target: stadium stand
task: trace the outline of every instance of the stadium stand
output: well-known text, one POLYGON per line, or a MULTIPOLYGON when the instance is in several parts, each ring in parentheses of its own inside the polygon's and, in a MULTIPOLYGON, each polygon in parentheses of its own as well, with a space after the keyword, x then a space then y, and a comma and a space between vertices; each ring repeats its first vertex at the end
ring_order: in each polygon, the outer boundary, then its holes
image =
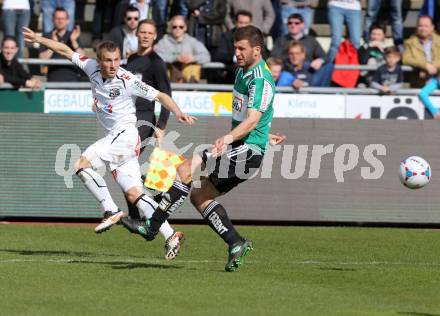
MULTIPOLYGON (((94 57, 95 55, 93 48, 92 33, 92 29, 93 15, 95 7, 95 0, 76 0, 76 24, 80 24, 82 33, 80 38, 83 45, 88 56, 94 57)), ((311 28, 310 33, 314 35, 325 50, 328 51, 330 44, 330 28, 327 18, 327 0, 312 0, 311 2, 313 21, 311 28)), ((417 17, 423 5, 423 0, 403 0, 403 13, 404 35, 405 39, 414 33, 417 17)), ((30 25, 32 29, 42 30, 42 17, 39 13, 39 0, 35 0, 30 25)), ((27 47, 24 52, 24 57, 31 58, 36 58, 38 53, 38 48, 27 47)), ((387 14, 387 2, 383 1, 381 11, 379 17, 382 21, 388 19, 387 14)), ((388 22, 386 30, 387 42, 391 45, 392 41, 391 34, 391 28, 388 22)), ((207 63, 203 68, 221 68, 224 66, 220 63, 207 63)), ((35 75, 39 74, 40 66, 30 66, 29 67, 30 72, 35 75)), ((45 64, 45 60, 37 62, 32 60, 27 61, 21 61, 28 64, 45 64)), ((363 15, 364 17, 367 4, 367 0, 361 0, 363 15)), ((103 38, 107 38, 108 34, 104 34, 103 38)), ((403 68, 406 72, 410 69, 403 68)), ((3 35, 0 31, 0 39, 3 35)), ((3 0, 0 0, 0 4, 2 4, 3 0)))

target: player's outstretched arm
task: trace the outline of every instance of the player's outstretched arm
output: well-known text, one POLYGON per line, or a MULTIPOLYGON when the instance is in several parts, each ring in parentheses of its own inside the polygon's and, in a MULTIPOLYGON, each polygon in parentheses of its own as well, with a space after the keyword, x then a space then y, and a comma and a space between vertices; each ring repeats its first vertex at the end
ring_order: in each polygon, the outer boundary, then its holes
POLYGON ((66 45, 63 43, 58 42, 51 39, 40 36, 30 29, 26 27, 23 27, 23 31, 24 39, 26 42, 33 43, 38 43, 59 54, 63 56, 69 60, 72 60, 72 56, 74 52, 66 45))
POLYGON ((164 106, 170 111, 175 114, 175 115, 179 122, 186 123, 192 125, 196 120, 197 122, 197 118, 189 115, 182 112, 178 106, 172 98, 166 94, 160 91, 156 97, 156 100, 164 106))

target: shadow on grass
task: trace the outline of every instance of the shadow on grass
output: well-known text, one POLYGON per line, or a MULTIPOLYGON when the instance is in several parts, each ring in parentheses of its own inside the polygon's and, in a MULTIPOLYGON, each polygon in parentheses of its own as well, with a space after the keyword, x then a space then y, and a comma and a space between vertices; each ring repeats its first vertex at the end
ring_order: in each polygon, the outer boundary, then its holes
POLYGON ((129 269, 127 270, 136 269, 181 269, 182 267, 183 266, 179 266, 164 264, 149 263, 122 261, 91 261, 77 260, 73 260, 68 263, 85 264, 99 264, 108 265, 112 267, 114 269, 129 269))
POLYGON ((318 268, 319 270, 332 271, 340 271, 344 272, 349 271, 356 271, 356 269, 352 268, 343 268, 337 267, 339 268, 333 267, 322 267, 318 268))
POLYGON ((52 255, 64 255, 62 256, 68 255, 82 257, 86 257, 95 256, 98 254, 89 252, 72 251, 52 250, 27 250, 7 249, 0 249, 0 252, 15 253, 15 254, 26 255, 39 255, 43 256, 52 255))
POLYGON ((423 313, 419 312, 399 312, 397 313, 401 315, 418 316, 440 316, 440 314, 423 313))

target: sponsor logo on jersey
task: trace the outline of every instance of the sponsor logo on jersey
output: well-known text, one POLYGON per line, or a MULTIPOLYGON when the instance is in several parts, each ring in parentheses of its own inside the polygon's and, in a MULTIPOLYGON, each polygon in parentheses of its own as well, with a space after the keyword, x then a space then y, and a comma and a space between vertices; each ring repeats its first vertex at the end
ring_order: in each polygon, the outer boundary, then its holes
POLYGON ((255 92, 256 87, 255 84, 252 84, 249 89, 249 96, 248 107, 253 107, 254 102, 255 92))
POLYGON ((121 95, 121 92, 119 88, 110 88, 109 91, 109 97, 111 98, 115 98, 121 95))
POLYGON ((122 78, 126 80, 130 80, 132 78, 127 74, 125 73, 121 75, 121 79, 122 78))
POLYGON ((110 104, 100 105, 99 106, 97 102, 96 104, 96 108, 98 112, 103 112, 111 114, 113 111, 113 106, 110 104))
POLYGON ((135 80, 134 83, 135 86, 140 90, 146 93, 148 93, 148 86, 145 85, 145 84, 138 80, 135 80))
POLYGON ((273 93, 271 85, 265 81, 264 82, 263 87, 262 98, 260 108, 261 111, 266 111, 273 97, 273 93))

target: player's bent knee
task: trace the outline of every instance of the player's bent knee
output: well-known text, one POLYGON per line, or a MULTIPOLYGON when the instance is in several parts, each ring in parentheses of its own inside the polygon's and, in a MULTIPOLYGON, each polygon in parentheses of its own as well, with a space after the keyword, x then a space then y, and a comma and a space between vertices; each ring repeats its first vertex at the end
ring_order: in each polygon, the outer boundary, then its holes
POLYGON ((75 173, 77 173, 83 169, 90 168, 91 166, 91 165, 90 161, 86 158, 82 156, 76 161, 75 161, 74 165, 74 169, 75 173))
POLYGON ((191 191, 190 199, 191 203, 199 210, 203 210, 205 205, 209 204, 210 200, 210 199, 205 196, 204 195, 199 193, 196 191, 192 192, 191 191))
POLYGON ((191 172, 191 166, 190 162, 186 161, 180 165, 177 169, 177 173, 179 178, 181 182, 185 183, 189 183, 190 182, 192 177, 191 172))
POLYGON ((138 199, 143 193, 141 188, 137 187, 133 187, 129 189, 125 192, 125 195, 127 199, 130 203, 133 203, 138 200, 138 199))

